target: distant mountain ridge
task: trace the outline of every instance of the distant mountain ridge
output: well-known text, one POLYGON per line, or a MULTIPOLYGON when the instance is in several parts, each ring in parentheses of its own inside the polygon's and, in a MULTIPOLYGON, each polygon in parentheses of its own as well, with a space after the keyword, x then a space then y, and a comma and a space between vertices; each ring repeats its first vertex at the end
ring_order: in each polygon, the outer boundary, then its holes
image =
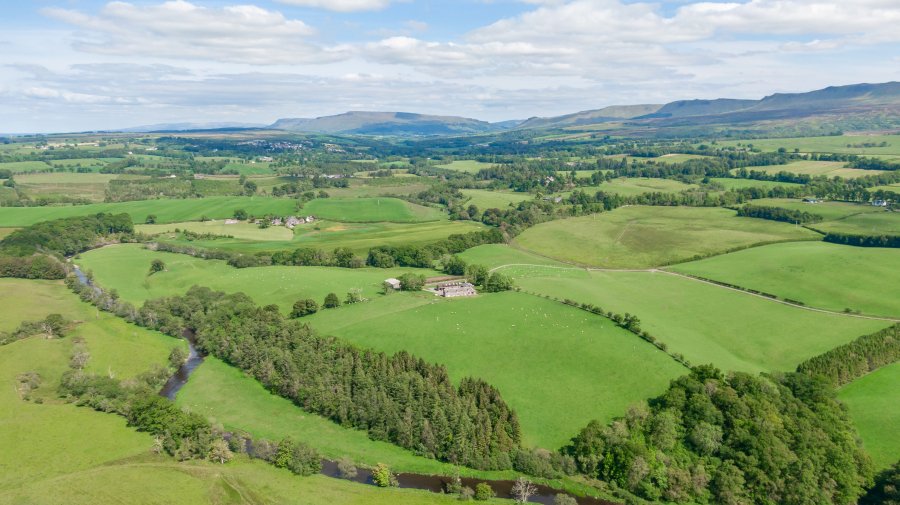
POLYGON ((453 116, 441 116, 402 112, 351 111, 342 114, 312 118, 281 118, 268 127, 275 129, 298 132, 336 134, 397 135, 445 135, 479 133, 504 130, 519 123, 516 122, 491 123, 475 119, 453 116))
POLYGON ((108 130, 112 132, 133 133, 142 133, 168 131, 176 131, 174 132, 205 130, 230 129, 240 128, 238 129, 261 128, 267 125, 254 123, 232 122, 222 122, 200 123, 183 122, 181 123, 165 123, 146 125, 120 129, 108 130))

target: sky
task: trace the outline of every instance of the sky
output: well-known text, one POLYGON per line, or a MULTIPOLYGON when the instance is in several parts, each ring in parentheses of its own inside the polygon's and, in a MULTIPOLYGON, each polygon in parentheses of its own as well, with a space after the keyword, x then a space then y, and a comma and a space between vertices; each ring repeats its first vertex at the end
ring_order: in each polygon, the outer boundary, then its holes
POLYGON ((777 92, 804 92, 833 85, 900 80, 900 0, 749 0, 745 1, 515 0, 19 0, 3 2, 0 30, 0 133, 85 131, 177 122, 208 123, 237 122, 268 124, 282 117, 315 117, 353 110, 396 111, 465 116, 491 121, 550 116, 620 104, 657 103, 696 98, 759 98, 777 92))

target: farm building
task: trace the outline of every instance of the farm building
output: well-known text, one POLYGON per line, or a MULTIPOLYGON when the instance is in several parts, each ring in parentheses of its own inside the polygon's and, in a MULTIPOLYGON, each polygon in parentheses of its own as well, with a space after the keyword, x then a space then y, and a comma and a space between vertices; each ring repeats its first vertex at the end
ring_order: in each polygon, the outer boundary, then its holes
POLYGON ((402 286, 402 285, 401 281, 395 278, 389 278, 384 281, 385 284, 390 286, 392 289, 396 290, 400 290, 402 286))
POLYGON ((478 295, 474 285, 468 282, 462 281, 460 282, 449 282, 438 284, 435 291, 439 296, 448 297, 454 297, 473 296, 478 295))
POLYGON ((882 207, 886 207, 888 206, 888 202, 884 200, 878 199, 873 201, 872 201, 871 205, 873 206, 882 207))

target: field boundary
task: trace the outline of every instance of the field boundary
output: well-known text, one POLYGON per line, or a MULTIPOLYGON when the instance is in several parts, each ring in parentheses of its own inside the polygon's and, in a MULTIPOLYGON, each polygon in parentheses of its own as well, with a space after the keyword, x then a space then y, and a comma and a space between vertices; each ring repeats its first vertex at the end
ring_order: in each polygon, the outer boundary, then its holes
POLYGON ((900 318, 842 312, 819 308, 780 299, 753 292, 746 288, 725 285, 715 281, 701 277, 678 273, 660 268, 640 269, 614 269, 571 266, 567 267, 547 265, 513 263, 497 266, 488 271, 493 272, 508 267, 523 266, 569 270, 578 270, 602 272, 659 273, 670 275, 728 290, 741 293, 784 305, 820 313, 863 319, 900 323, 900 318))

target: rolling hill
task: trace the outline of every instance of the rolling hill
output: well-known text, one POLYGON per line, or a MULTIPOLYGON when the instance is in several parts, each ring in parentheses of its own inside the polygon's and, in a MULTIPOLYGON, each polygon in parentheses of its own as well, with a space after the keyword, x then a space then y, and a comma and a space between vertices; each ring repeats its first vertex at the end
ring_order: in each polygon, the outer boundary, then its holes
POLYGON ((504 130, 518 123, 514 122, 491 123, 474 119, 452 116, 440 116, 401 112, 379 112, 351 111, 342 114, 312 118, 285 118, 277 120, 269 128, 297 132, 339 134, 394 135, 418 136, 423 135, 448 135, 491 132, 504 130))

